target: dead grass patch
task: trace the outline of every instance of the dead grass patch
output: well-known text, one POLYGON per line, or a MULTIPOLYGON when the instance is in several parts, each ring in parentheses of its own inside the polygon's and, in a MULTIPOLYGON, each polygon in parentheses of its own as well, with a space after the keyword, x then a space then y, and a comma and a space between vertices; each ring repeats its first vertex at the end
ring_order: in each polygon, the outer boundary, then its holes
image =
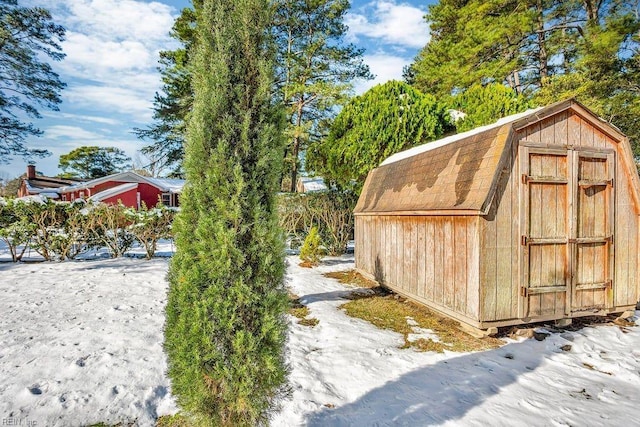
POLYGON ((351 270, 332 272, 322 274, 326 277, 338 280, 340 283, 358 287, 371 288, 375 288, 380 286, 374 281, 366 278, 363 275, 352 269, 351 270))
POLYGON ((299 267, 308 268, 312 268, 318 264, 313 263, 309 261, 303 261, 297 265, 301 266, 299 267))
POLYGON ((289 313, 293 316, 299 319, 298 323, 302 325, 312 327, 316 326, 319 322, 319 320, 315 318, 306 318, 309 316, 310 312, 309 308, 301 303, 299 297, 293 293, 289 293, 290 304, 289 313))
POLYGON ((407 348, 411 347, 419 351, 427 351, 442 352, 446 350, 457 352, 475 351, 496 348, 504 344, 501 340, 489 337, 479 339, 471 336, 460 330, 458 321, 441 316, 424 307, 386 291, 384 292, 374 292, 368 295, 362 295, 341 306, 349 316, 356 317, 367 321, 382 329, 387 329, 403 334, 405 342, 402 348, 407 348), (414 328, 430 329, 439 337, 439 342, 422 338, 409 342, 409 335, 415 333, 414 328), (409 324, 407 318, 411 318, 413 325, 409 324))

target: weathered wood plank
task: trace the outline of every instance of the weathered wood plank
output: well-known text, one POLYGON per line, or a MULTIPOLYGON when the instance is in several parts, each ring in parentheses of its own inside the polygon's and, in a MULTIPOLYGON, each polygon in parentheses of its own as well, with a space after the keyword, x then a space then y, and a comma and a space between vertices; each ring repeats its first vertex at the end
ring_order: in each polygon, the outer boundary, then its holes
POLYGON ((479 269, 480 254, 479 253, 480 243, 478 225, 483 220, 478 217, 472 217, 468 223, 467 232, 467 278, 467 310, 466 314, 470 317, 475 319, 479 319, 480 310, 479 269))
POLYGON ((434 220, 435 232, 435 242, 434 246, 435 250, 434 263, 434 291, 433 300, 439 304, 444 305, 444 295, 443 291, 444 287, 444 283, 445 263, 444 264, 445 252, 444 248, 445 246, 444 224, 443 218, 439 217, 434 220))
POLYGON ((578 147, 580 147, 581 140, 580 137, 581 129, 580 131, 581 125, 581 120, 579 116, 574 113, 570 113, 567 121, 568 129, 568 145, 578 147))
POLYGON ((510 242, 511 252, 511 317, 517 317, 520 303, 520 294, 519 290, 520 284, 519 266, 520 262, 520 236, 526 232, 520 229, 519 194, 519 188, 520 182, 518 171, 518 147, 515 143, 512 148, 511 159, 512 164, 509 179, 509 188, 511 200, 511 238, 510 242))
POLYGON ((480 267, 481 299, 483 306, 483 318, 487 320, 496 320, 497 291, 496 282, 497 250, 496 252, 496 222, 485 218, 481 223, 482 246, 480 249, 480 267))
POLYGON ((594 142, 594 129, 592 125, 585 121, 581 119, 580 145, 583 147, 595 147, 594 142))
POLYGON ((426 265, 428 261, 426 255, 426 241, 425 237, 426 233, 426 224, 427 220, 424 218, 418 218, 417 223, 417 249, 416 253, 417 275, 417 295, 424 298, 426 294, 426 287, 432 285, 426 282, 426 265))
MULTIPOLYGON (((505 319, 513 316, 512 310, 512 284, 511 280, 512 276, 512 269, 511 254, 514 248, 512 248, 512 235, 511 220, 513 215, 512 210, 510 188, 507 181, 505 184, 505 190, 498 202, 499 204, 496 216, 494 220, 496 224, 496 258, 497 262, 496 271, 496 317, 499 319, 505 319)), ((508 175, 502 178, 508 180, 508 175)))
POLYGON ((403 257, 402 264, 403 280, 401 286, 404 291, 408 293, 412 293, 412 284, 415 279, 413 275, 412 262, 412 256, 415 249, 415 243, 413 239, 413 230, 412 217, 406 217, 401 220, 403 227, 402 231, 403 237, 403 257))
POLYGON ((557 145, 555 139, 555 117, 551 117, 544 120, 540 123, 540 136, 541 142, 551 145, 557 145))
POLYGON ((425 294, 425 298, 431 301, 435 301, 436 273, 436 267, 435 240, 436 239, 435 222, 436 222, 434 218, 429 218, 426 224, 425 231, 425 281, 426 285, 425 294))
POLYGON ((555 120, 554 129, 555 134, 554 136, 556 145, 567 145, 568 141, 568 116, 567 112, 561 112, 555 116, 555 120))
POLYGON ((458 249, 455 244, 453 220, 450 218, 445 218, 443 222, 444 242, 444 274, 443 287, 444 305, 450 309, 454 309, 455 289, 455 253, 458 249))
POLYGON ((466 293, 467 257, 467 242, 466 240, 468 219, 464 217, 453 219, 455 250, 453 259, 454 271, 454 306, 456 312, 463 313, 467 312, 466 306, 467 302, 466 293))

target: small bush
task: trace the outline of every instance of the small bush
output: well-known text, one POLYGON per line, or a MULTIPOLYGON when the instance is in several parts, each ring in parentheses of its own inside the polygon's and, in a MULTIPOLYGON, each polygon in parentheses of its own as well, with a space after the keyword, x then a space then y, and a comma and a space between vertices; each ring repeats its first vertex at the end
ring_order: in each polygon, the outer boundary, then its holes
POLYGON ((278 209, 280 226, 292 243, 292 249, 295 242, 308 233, 313 225, 317 225, 321 240, 321 244, 326 248, 329 255, 340 255, 346 251, 347 242, 353 237, 354 227, 353 210, 357 201, 357 196, 351 192, 343 192, 332 190, 309 193, 281 194, 278 198, 278 209))
POLYGON ((143 202, 141 209, 136 211, 131 209, 126 212, 132 224, 128 225, 128 230, 145 249, 147 259, 151 259, 154 255, 156 250, 158 240, 164 238, 169 238, 171 235, 171 227, 175 212, 160 203, 155 207, 149 210, 143 202))
POLYGON ((317 227, 313 226, 310 230, 309 233, 305 239, 300 252, 300 258, 303 262, 305 264, 312 266, 317 265, 321 259, 320 236, 317 227))

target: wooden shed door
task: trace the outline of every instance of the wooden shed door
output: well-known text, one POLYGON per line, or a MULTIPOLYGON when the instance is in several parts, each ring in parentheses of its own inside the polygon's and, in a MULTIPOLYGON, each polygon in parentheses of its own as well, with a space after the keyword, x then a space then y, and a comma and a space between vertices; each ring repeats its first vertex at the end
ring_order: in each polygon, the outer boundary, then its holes
POLYGON ((576 190, 574 196, 575 213, 571 240, 573 265, 571 307, 573 312, 611 307, 612 266, 613 254, 612 246, 613 238, 613 196, 614 153, 592 153, 579 151, 574 153, 576 190))
POLYGON ((522 245, 521 267, 522 275, 520 317, 533 317, 558 318, 574 312, 610 307, 611 270, 613 231, 612 225, 613 209, 612 193, 614 162, 614 154, 561 149, 521 147, 522 197, 523 204, 521 213, 522 245))
POLYGON ((520 317, 562 316, 567 312, 568 293, 570 285, 570 261, 571 251, 569 242, 570 232, 569 218, 570 204, 571 157, 567 149, 555 150, 522 147, 521 152, 521 167, 523 186, 523 209, 521 213, 522 241, 522 252, 523 282, 521 286, 520 317))

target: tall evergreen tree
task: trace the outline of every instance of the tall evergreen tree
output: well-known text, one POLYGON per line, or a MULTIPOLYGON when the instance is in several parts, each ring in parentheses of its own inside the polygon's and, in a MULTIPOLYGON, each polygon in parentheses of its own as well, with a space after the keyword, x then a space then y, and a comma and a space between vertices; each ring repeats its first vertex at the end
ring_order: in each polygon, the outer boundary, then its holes
POLYGON ((322 143, 314 144, 309 150, 307 160, 310 167, 317 170, 327 179, 342 187, 353 186, 355 190, 359 191, 369 171, 378 166, 382 160, 395 153, 438 138, 448 129, 448 114, 444 105, 438 103, 433 96, 424 94, 403 82, 390 81, 384 84, 375 86, 363 94, 352 99, 342 110, 333 122, 328 137, 322 143))
POLYGON ((344 16, 350 8, 349 0, 276 0, 278 5, 274 22, 274 28, 278 49, 276 87, 281 98, 287 109, 287 136, 288 140, 285 153, 286 165, 290 172, 290 191, 294 193, 300 164, 299 155, 307 146, 323 137, 327 128, 327 120, 335 116, 335 107, 346 102, 350 95, 354 78, 371 79, 368 67, 362 60, 362 50, 344 42, 347 29, 343 22, 344 16))
MULTIPOLYGON (((158 69, 162 77, 163 86, 160 93, 156 93, 153 102, 153 122, 145 128, 135 128, 134 132, 138 138, 151 142, 141 150, 152 162, 151 169, 156 170, 171 169, 171 176, 182 176, 182 164, 184 153, 183 149, 187 115, 193 104, 193 91, 191 85, 191 74, 188 67, 190 54, 195 40, 194 28, 196 17, 195 9, 189 8, 184 8, 174 24, 171 35, 182 46, 174 50, 161 51, 158 69)), ((194 8, 198 7, 201 1, 195 0, 194 8)))
POLYGON ((39 7, 19 7, 17 0, 0 0, 0 162, 7 162, 13 154, 24 157, 49 155, 46 150, 38 150, 28 149, 25 145, 26 137, 42 135, 42 131, 30 123, 29 119, 40 118, 39 106, 56 111, 61 100, 59 93, 65 86, 48 63, 43 61, 47 58, 54 61, 62 60, 65 56, 62 52, 59 43, 64 40, 65 29, 53 23, 49 11, 39 7))
POLYGON ((265 421, 267 412, 278 396, 286 376, 283 353, 286 330, 284 315, 288 302, 283 283, 283 246, 275 214, 274 197, 278 184, 283 148, 281 109, 272 103, 273 52, 268 33, 272 10, 269 0, 205 0, 197 10, 196 43, 192 61, 193 108, 188 121, 185 155, 186 186, 181 201, 181 210, 174 224, 177 250, 170 267, 170 281, 165 332, 165 343, 173 392, 184 410, 214 425, 254 425, 265 421))

